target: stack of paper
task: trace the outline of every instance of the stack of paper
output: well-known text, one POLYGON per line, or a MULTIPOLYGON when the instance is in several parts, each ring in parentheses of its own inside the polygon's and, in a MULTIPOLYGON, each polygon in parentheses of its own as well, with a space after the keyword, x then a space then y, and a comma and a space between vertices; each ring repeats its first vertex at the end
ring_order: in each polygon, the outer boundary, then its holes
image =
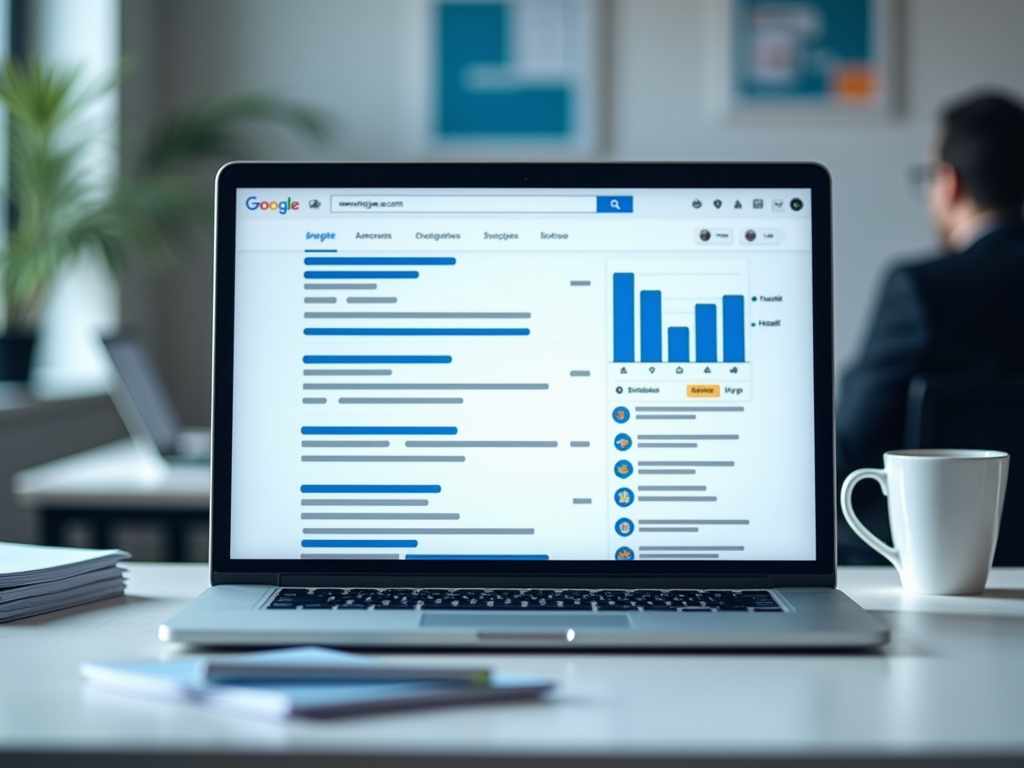
POLYGON ((131 695, 199 703, 240 714, 277 718, 294 715, 320 717, 536 697, 554 687, 550 680, 533 676, 496 674, 477 668, 444 668, 390 664, 345 652, 315 647, 307 647, 220 657, 196 657, 172 661, 117 664, 83 664, 79 671, 95 686, 131 695))
POLYGON ((41 546, 0 542, 0 622, 9 621, 121 595, 124 591, 123 570, 116 563, 131 556, 122 550, 104 550, 41 546))

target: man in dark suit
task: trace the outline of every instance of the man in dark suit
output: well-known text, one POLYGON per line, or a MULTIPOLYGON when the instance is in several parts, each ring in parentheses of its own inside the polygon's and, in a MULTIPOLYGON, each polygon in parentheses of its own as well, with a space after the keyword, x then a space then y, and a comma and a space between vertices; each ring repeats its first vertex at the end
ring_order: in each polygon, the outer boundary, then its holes
MULTIPOLYGON (((956 104, 942 114, 935 162, 930 166, 927 193, 928 211, 944 248, 939 257, 895 269, 888 278, 862 357, 843 378, 837 415, 837 463, 839 484, 857 467, 882 467, 884 452, 902 447, 907 391, 910 380, 919 373, 970 373, 982 378, 1024 371, 1024 298, 1024 108, 1003 96, 987 95, 956 104)), ((879 490, 863 483, 857 490, 854 507, 869 528, 888 539, 887 511, 879 490)), ((840 514, 839 545, 841 563, 884 562, 855 536, 840 514)))

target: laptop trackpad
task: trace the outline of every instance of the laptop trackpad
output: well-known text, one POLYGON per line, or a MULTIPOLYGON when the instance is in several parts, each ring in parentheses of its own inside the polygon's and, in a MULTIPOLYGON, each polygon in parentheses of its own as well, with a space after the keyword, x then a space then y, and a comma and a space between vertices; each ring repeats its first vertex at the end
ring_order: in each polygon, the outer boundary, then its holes
POLYGON ((542 629, 547 630, 566 629, 631 629, 631 622, 626 614, 590 615, 553 615, 527 616, 507 614, 486 614, 481 612, 470 614, 428 614, 421 619, 421 626, 432 628, 462 628, 499 629, 528 631, 542 629))

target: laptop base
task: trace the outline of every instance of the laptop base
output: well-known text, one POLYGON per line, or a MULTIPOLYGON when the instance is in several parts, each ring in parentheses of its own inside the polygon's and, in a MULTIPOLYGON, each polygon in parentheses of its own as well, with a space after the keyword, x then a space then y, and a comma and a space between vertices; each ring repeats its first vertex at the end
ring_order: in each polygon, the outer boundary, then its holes
POLYGON ((787 588, 770 590, 785 610, 779 613, 659 613, 639 611, 600 613, 465 610, 461 611, 399 611, 357 610, 277 611, 264 608, 279 590, 275 587, 247 585, 223 585, 210 588, 160 628, 160 639, 206 646, 265 646, 307 644, 366 649, 402 648, 465 649, 676 649, 853 649, 874 647, 888 642, 889 629, 838 590, 823 588, 787 588))

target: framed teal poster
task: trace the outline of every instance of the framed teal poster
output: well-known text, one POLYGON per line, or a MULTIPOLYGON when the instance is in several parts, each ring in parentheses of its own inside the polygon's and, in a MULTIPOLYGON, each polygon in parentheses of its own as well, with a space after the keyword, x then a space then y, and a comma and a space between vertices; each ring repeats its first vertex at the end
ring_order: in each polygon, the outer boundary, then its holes
POLYGON ((892 0, 733 0, 730 23, 731 53, 730 96, 733 110, 740 112, 774 111, 794 109, 831 113, 883 113, 892 106, 894 93, 893 55, 895 4, 892 0))
POLYGON ((591 0, 435 0, 432 10, 433 95, 430 119, 432 145, 450 149, 552 149, 582 154, 595 149, 597 137, 597 61, 596 48, 597 4, 591 0))

